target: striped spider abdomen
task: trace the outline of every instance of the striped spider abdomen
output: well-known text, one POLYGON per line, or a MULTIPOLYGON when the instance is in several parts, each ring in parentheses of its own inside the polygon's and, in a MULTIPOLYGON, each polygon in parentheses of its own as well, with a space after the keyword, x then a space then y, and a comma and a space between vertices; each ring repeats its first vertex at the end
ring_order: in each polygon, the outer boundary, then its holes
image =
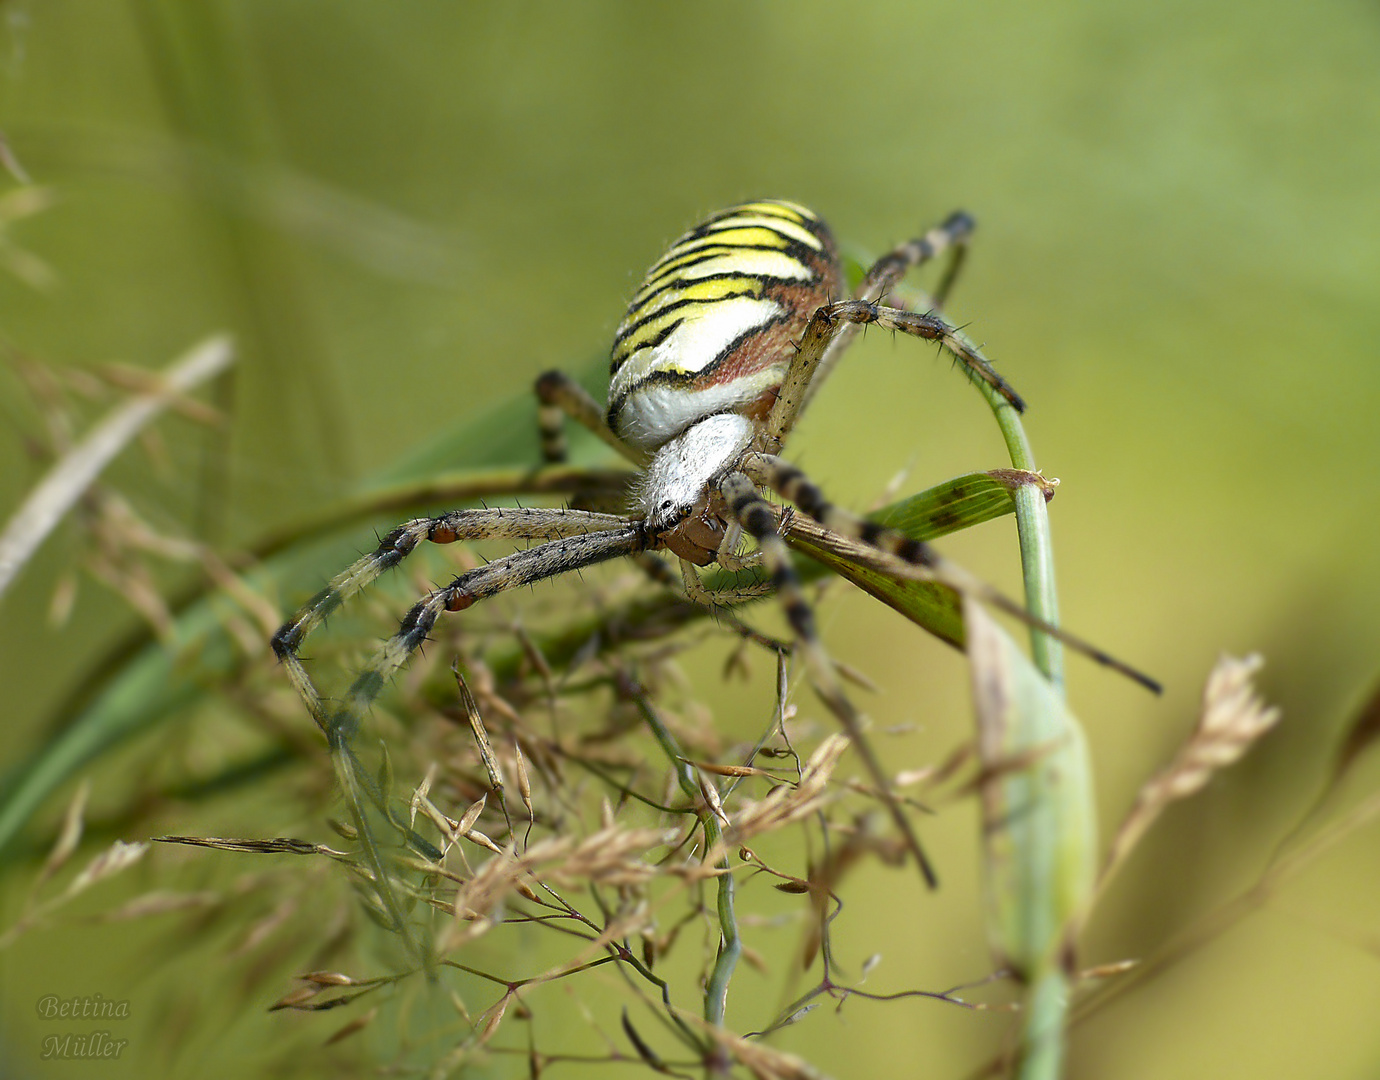
POLYGON ((617 331, 612 352, 607 420, 617 437, 644 450, 654 450, 706 416, 729 411, 764 420, 784 378, 797 344, 814 313, 839 295, 841 275, 833 236, 822 220, 806 208, 788 201, 766 200, 735 206, 716 214, 677 240, 649 271, 617 331))

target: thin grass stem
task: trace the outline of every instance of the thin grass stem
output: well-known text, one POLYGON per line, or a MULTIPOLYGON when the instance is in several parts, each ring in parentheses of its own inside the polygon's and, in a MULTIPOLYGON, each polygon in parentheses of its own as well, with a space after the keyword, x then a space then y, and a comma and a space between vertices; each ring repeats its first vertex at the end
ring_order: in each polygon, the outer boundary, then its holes
MULTIPOLYGON (((1069 1016, 1070 978, 1063 965, 1057 941, 1048 942, 1039 969, 1027 973, 1026 1016, 1017 1076, 1024 1080, 1056 1080, 1061 1074, 1069 1016)), ((1059 617, 1046 493, 1034 485, 1021 485, 1014 494, 1026 605, 1032 616, 1057 626, 1059 617)), ((1018 899, 1035 922, 1046 924, 1061 908, 1058 852, 1064 840, 1063 836, 1034 833, 1026 850, 1016 852, 1016 858, 1026 860, 1029 873, 1018 876, 1032 885, 1030 894, 1018 899)), ((994 413, 1014 468, 1036 473, 1036 461, 1019 413, 987 383, 977 384, 994 413)), ((1064 697, 1063 647, 1057 640, 1032 627, 1030 631, 1032 659, 1060 700, 1064 697)), ((1095 820, 1091 786, 1084 784, 1076 794, 1084 821, 1095 820)), ((1025 744, 1034 745, 1050 736, 1050 732, 1031 732, 1016 736, 1025 744)), ((1067 753, 1081 753, 1082 741, 1081 737, 1066 740, 1067 753)), ((1029 777, 1037 777, 1041 770, 1031 770, 1029 777)), ((1011 782, 1029 782, 1025 777, 1011 782)))
MULTIPOLYGON (((716 1027, 723 1027, 729 983, 743 951, 735 910, 735 883, 726 854, 717 864, 725 872, 718 876, 717 911, 721 935, 721 944, 715 964, 707 983, 704 1014, 706 1022, 716 1027)), ((687 761, 677 741, 645 694, 639 689, 635 695, 640 711, 671 764, 683 793, 697 805, 705 801, 699 785, 697 770, 687 761)), ((720 822, 711 811, 701 815, 708 850, 719 849, 723 838, 720 822)))

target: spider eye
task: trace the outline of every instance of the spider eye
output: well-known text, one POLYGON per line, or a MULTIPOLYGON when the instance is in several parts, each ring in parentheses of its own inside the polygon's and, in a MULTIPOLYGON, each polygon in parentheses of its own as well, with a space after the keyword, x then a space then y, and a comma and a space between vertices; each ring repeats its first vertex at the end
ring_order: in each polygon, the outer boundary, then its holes
POLYGON ((665 510, 672 508, 673 504, 673 500, 668 498, 662 501, 660 505, 660 509, 665 510))

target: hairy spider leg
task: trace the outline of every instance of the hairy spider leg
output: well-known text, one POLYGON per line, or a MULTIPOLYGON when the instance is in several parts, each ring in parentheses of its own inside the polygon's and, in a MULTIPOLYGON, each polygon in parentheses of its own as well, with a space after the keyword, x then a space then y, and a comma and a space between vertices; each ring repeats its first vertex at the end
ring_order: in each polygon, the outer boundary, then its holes
POLYGON ((878 567, 893 576, 937 581, 960 593, 991 604, 1038 631, 1047 634, 1097 662, 1127 676, 1158 694, 1163 689, 1157 681, 1070 632, 1029 613, 1024 606, 942 555, 928 543, 910 538, 898 531, 863 519, 829 502, 821 491, 798 467, 770 454, 749 454, 742 464, 743 471, 755 482, 772 489, 827 530, 860 541, 901 564, 878 567))
POLYGON ((395 634, 384 642, 369 665, 356 678, 333 713, 318 720, 332 740, 348 740, 387 683, 427 639, 440 613, 465 610, 477 602, 505 591, 616 558, 637 554, 651 546, 653 538, 641 522, 626 522, 616 529, 552 540, 537 547, 515 553, 459 575, 450 584, 427 595, 407 612, 395 634))
POLYGON ((942 306, 959 273, 967 251, 968 241, 976 227, 974 219, 964 211, 955 211, 944 222, 919 237, 906 241, 878 259, 869 269, 855 294, 855 299, 879 301, 910 271, 950 251, 952 255, 938 286, 931 295, 937 308, 942 306))
POLYGON ((884 329, 938 342, 955 357, 973 380, 988 383, 1018 411, 1024 412, 1025 402, 964 334, 940 316, 912 312, 884 306, 865 300, 845 300, 820 307, 813 315, 801 339, 768 417, 764 443, 766 449, 775 452, 792 429, 809 398, 816 375, 833 342, 847 326, 875 324, 884 329))
MULTIPOLYGON (((955 211, 942 223, 919 237, 908 240, 874 262, 855 291, 853 299, 879 302, 910 272, 948 252, 952 253, 936 288, 929 295, 933 306, 931 314, 937 313, 943 306, 959 275, 968 251, 968 241, 976 227, 974 219, 964 211, 955 211)), ((858 324, 847 324, 828 347, 806 389, 801 411, 805 409, 826 380, 861 328, 858 324)))
POLYGON ((628 526, 626 517, 565 509, 527 508, 458 509, 435 517, 413 519, 385 534, 377 548, 336 576, 273 635, 272 646, 293 685, 319 723, 324 715, 319 697, 297 655, 302 642, 339 607, 409 555, 421 541, 443 544, 464 540, 505 539, 550 541, 565 537, 606 532, 628 526))
POLYGON ((695 564, 685 559, 680 559, 681 580, 688 598, 694 602, 712 610, 735 606, 771 593, 774 587, 770 580, 710 589, 703 581, 695 564))
POLYGON ((563 371, 553 370, 541 374, 535 382, 534 391, 538 399, 538 422, 543 460, 550 465, 567 461, 568 448, 563 421, 567 417, 587 429, 633 464, 644 467, 649 457, 645 452, 622 441, 609 426, 604 408, 586 389, 563 371))
POLYGON ((749 477, 735 470, 721 481, 719 487, 733 517, 757 543, 799 647, 804 653, 816 692, 842 725, 872 778, 893 819, 906 841, 929 887, 937 888, 937 876, 906 815, 891 790, 891 781, 865 736, 859 716, 834 676, 833 667, 818 637, 813 613, 791 561, 790 554, 778 529, 775 514, 749 477))

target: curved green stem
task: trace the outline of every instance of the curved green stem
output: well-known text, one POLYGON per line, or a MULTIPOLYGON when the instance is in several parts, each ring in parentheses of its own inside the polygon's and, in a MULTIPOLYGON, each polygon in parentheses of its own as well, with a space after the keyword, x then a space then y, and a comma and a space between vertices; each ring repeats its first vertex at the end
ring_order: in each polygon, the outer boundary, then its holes
MULTIPOLYGON (((736 889, 727 854, 717 864, 725 872, 718 876, 717 910, 721 935, 721 944, 715 964, 707 983, 704 1014, 706 1023, 722 1028, 726 1009, 728 987, 742 952, 742 943, 736 920, 735 903, 736 889)), ((634 694, 642 715, 671 764, 682 792, 696 804, 703 803, 704 795, 699 786, 698 773, 686 760, 674 736, 640 688, 634 694)), ((711 850, 720 846, 723 836, 720 822, 711 811, 701 815, 707 848, 711 850)))
MULTIPOLYGON (((1057 627, 1059 618, 1048 513, 1044 494, 1033 485, 1024 485, 1014 492, 1027 609, 1037 617, 1057 627)), ((978 383, 979 387, 991 406, 1004 439, 1014 468, 1031 472, 1038 472, 1033 453, 1019 414, 998 392, 986 383, 978 383)), ((1047 677, 1059 696, 1063 696, 1063 649, 1060 643, 1041 632, 1031 629, 1032 656, 1037 667, 1047 677)))
MULTIPOLYGON (((1022 1047, 1018 1074, 1021 1080, 1058 1080, 1062 1072, 1071 982, 1055 942, 1051 942, 1040 966, 1028 974, 1022 1047)), ((1026 604, 1031 614, 1053 625, 1059 623, 1049 519, 1044 492, 1033 485, 1023 485, 1014 493, 1026 604)), ((1020 900, 1032 912, 1057 908, 1057 877, 1047 868, 1059 865, 1055 855, 1063 838, 1056 835, 1035 835, 1029 848, 1016 856, 1046 871, 1029 875, 1035 890, 1020 900)), ((992 388, 983 383, 980 387, 991 406, 1015 468, 1035 472, 1038 468, 1018 412, 992 388)), ((1059 642, 1034 629, 1030 630, 1032 659, 1060 700, 1064 697, 1063 648, 1059 642)), ((1094 811, 1090 786, 1083 785, 1079 812, 1091 820, 1094 811)), ((1067 752, 1079 754, 1080 736, 1067 752)))
MULTIPOLYGON (((717 864, 724 872, 718 878, 717 909, 721 934, 720 950, 706 987, 705 1020, 716 1026, 723 1026, 729 983, 742 953, 742 945, 736 921, 735 902, 736 886, 727 855, 717 864)), ((711 814, 705 816, 704 825, 707 845, 711 849, 717 848, 722 840, 722 829, 719 821, 711 814)))

